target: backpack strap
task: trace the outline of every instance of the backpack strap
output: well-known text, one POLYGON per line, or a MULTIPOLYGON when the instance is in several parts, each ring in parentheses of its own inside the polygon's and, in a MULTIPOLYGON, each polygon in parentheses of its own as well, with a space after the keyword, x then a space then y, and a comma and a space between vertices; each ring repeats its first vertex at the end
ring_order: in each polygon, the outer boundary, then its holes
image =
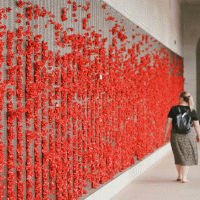
POLYGON ((181 110, 179 106, 178 107, 179 114, 181 114, 181 110))

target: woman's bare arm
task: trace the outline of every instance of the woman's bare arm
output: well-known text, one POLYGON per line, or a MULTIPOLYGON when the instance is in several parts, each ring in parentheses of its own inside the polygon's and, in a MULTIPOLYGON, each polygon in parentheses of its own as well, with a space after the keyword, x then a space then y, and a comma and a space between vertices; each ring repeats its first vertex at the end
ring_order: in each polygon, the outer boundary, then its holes
POLYGON ((168 138, 168 133, 172 123, 172 118, 168 118, 166 125, 165 132, 165 139, 167 142, 168 138))
POLYGON ((197 141, 199 141, 200 139, 200 131, 199 120, 195 121, 193 121, 194 127, 197 134, 197 141))

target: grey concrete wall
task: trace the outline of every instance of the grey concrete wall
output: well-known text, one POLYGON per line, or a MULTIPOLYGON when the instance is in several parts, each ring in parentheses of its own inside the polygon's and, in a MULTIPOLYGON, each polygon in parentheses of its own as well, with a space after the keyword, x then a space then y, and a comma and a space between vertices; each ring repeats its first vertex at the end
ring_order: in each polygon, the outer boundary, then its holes
POLYGON ((197 53, 197 45, 200 38, 200 6, 182 6, 182 11, 183 31, 183 48, 184 66, 185 72, 184 70, 185 84, 185 90, 191 93, 194 99, 195 105, 195 107, 199 113, 198 115, 200 118, 200 107, 197 105, 200 105, 200 95, 198 94, 200 90, 197 81, 197 71, 198 67, 200 70, 200 66, 197 67, 198 56, 196 55, 197 53))
POLYGON ((118 11, 133 22, 138 25, 147 32, 154 37, 163 44, 174 52, 183 57, 182 45, 181 18, 181 7, 178 0, 120 0, 102 0, 118 11))

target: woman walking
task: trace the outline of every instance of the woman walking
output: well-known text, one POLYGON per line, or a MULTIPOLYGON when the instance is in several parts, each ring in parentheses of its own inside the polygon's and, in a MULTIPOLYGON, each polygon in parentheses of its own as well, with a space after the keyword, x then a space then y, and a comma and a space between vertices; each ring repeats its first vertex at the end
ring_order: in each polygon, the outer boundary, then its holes
POLYGON ((172 107, 168 115, 168 120, 166 125, 165 134, 165 138, 167 142, 168 140, 168 133, 172 123, 171 138, 170 140, 172 149, 174 156, 176 167, 178 172, 178 176, 177 181, 181 181, 181 183, 188 183, 187 175, 189 170, 189 166, 196 165, 198 164, 198 155, 197 144, 200 140, 200 135, 199 120, 198 120, 196 111, 193 109, 193 105, 194 105, 192 96, 187 92, 182 92, 180 95, 179 101, 179 105, 175 106, 172 107), (191 127, 189 131, 181 132, 178 126, 181 126, 179 125, 178 125, 177 121, 183 119, 179 117, 183 117, 187 115, 187 113, 189 117, 186 119, 191 120, 191 127))

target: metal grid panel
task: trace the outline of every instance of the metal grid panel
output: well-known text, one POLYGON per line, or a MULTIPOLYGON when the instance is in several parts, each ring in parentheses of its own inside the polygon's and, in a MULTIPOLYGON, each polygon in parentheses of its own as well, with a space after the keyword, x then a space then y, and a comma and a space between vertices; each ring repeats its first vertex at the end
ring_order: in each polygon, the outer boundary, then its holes
MULTIPOLYGON (((67 31, 68 35, 73 34, 79 34, 84 35, 87 31, 83 30, 82 25, 82 21, 85 16, 90 12, 92 17, 88 21, 88 27, 95 26, 94 28, 91 28, 90 35, 93 30, 98 33, 102 33, 102 38, 108 38, 107 46, 106 47, 108 52, 109 44, 112 44, 113 39, 113 35, 110 31, 115 25, 117 20, 121 26, 124 26, 126 30, 126 34, 131 43, 126 45, 127 49, 132 47, 132 43, 137 43, 140 41, 143 34, 148 34, 130 21, 122 16, 122 15, 112 8, 108 6, 106 10, 101 9, 105 2, 93 0, 88 0, 91 4, 91 9, 87 13, 81 8, 77 13, 76 11, 78 21, 76 24, 74 21, 75 18, 71 17, 74 12, 72 10, 73 4, 69 5, 66 0, 55 1, 48 1, 32 0, 31 2, 35 7, 37 3, 40 8, 45 7, 47 11, 51 11, 56 16, 53 20, 62 24, 63 26, 63 30, 67 31), (67 17, 69 18, 67 22, 61 22, 62 7, 70 8, 68 12, 67 17), (115 17, 115 21, 105 21, 110 16, 115 17), (140 34, 140 37, 136 37, 133 41, 132 39, 133 33, 140 34), (68 29, 71 27, 75 28, 73 32, 68 29), (123 19, 124 23, 120 23, 123 19), (107 13, 111 13, 108 16, 107 13), (102 32, 99 32, 101 28, 102 32), (136 30, 133 32, 132 29, 136 30)), ((61 55, 64 55, 66 53, 71 53, 71 47, 62 48, 58 47, 55 40, 55 25, 51 25, 49 22, 50 17, 48 15, 43 18, 41 17, 37 20, 32 19, 31 26, 33 32, 33 36, 39 34, 43 35, 41 41, 48 42, 48 48, 54 52, 54 56, 58 52, 56 51, 61 50, 61 55), (48 22, 48 27, 44 29, 44 27, 48 22), (35 29, 35 25, 39 25, 38 29, 35 29)), ((3 19, 2 24, 7 24, 7 30, 16 31, 17 28, 22 25, 26 27, 26 20, 22 20, 21 24, 16 23, 17 17, 18 12, 25 14, 25 6, 22 10, 17 6, 15 0, 11 0, 7 1, 1 1, 0 4, 1 8, 12 7, 12 12, 7 14, 8 18, 7 20, 3 19)), ((4 109, 2 112, 3 119, 2 124, 4 125, 3 134, 3 141, 7 148, 7 95, 4 99, 5 103, 4 105, 4 109)), ((8 78, 7 71, 8 67, 5 61, 1 70, 3 73, 3 80, 8 78)), ((164 46, 157 43, 153 43, 154 38, 150 43, 158 50, 164 47, 164 46)), ((32 164, 34 167, 34 142, 32 142, 31 145, 32 164)), ((26 140, 24 136, 23 147, 24 145, 24 152, 23 157, 25 166, 25 161, 27 155, 25 151, 26 147, 26 140)), ((14 146, 15 158, 17 157, 17 137, 13 141, 14 146)), ((25 93, 25 87, 26 75, 25 64, 23 72, 24 73, 23 84, 23 88, 25 93)), ((14 110, 18 109, 17 108, 17 101, 16 96, 13 96, 12 100, 14 103, 14 110)), ((27 128, 24 113, 23 124, 23 129, 24 135, 27 128)), ((86 5, 86 2, 83 0, 75 0, 77 3, 77 5, 86 5)), ((17 43, 15 37, 13 52, 16 53, 16 47, 17 43)), ((24 168, 23 182, 26 182, 26 172, 24 168)), ((3 175, 7 176, 7 167, 5 164, 4 169, 4 173, 3 175)), ((138 60, 147 53, 146 51, 139 55, 138 60)), ((33 130, 34 126, 34 120, 31 120, 32 128, 29 130, 33 130)), ((4 46, 4 54, 7 58, 7 50, 4 46)), ((91 189, 91 184, 88 180, 89 186, 85 189, 91 189)), ((25 106, 25 96, 22 101, 24 108, 25 106)), ((55 65, 52 70, 48 69, 47 72, 49 73, 55 69, 55 65)), ((42 119, 41 109, 40 112, 40 124, 42 119)), ((8 86, 15 90, 16 90, 16 86, 8 86)), ((50 197, 56 199, 56 193, 50 197)), ((23 62, 26 63, 26 59, 27 58, 23 57, 23 62)), ((4 190, 6 194, 5 199, 7 199, 7 190, 4 190)), ((171 51, 171 59, 175 53, 172 52, 171 51)), ((14 125, 16 128, 17 122, 15 119, 14 125)), ((6 147, 5 152, 6 157, 8 156, 6 147)), ((122 43, 118 42, 118 49, 122 43)), ((47 135, 47 140, 49 144, 49 135, 47 135)), ((16 57, 13 62, 16 66, 16 57)), ((40 145, 40 154, 43 148, 40 145)), ((17 184, 15 188, 17 196, 17 184)), ((33 194, 35 189, 33 186, 32 190, 33 194)), ((6 36, 3 37, 4 41, 6 41, 6 36)), ((25 189, 25 200, 26 198, 26 187, 25 189)), ((15 165, 17 166, 16 158, 15 160, 15 165)), ((23 45, 25 51, 25 42, 23 45)), ((25 0, 25 2, 29 2, 29 0, 25 0)), ((16 173, 16 169, 12 172, 16 173)), ((40 137, 40 144, 42 141, 40 137)), ((56 88, 55 84, 53 88, 56 88)), ((75 101, 78 101, 77 97, 75 101)), ((50 107, 47 105, 47 109, 50 107)), ((15 133, 17 134, 15 127, 15 133)), ((144 51, 146 47, 144 46, 144 51)), ((73 132, 71 134, 73 137, 73 132)), ((34 57, 31 58, 34 60, 34 57)))

